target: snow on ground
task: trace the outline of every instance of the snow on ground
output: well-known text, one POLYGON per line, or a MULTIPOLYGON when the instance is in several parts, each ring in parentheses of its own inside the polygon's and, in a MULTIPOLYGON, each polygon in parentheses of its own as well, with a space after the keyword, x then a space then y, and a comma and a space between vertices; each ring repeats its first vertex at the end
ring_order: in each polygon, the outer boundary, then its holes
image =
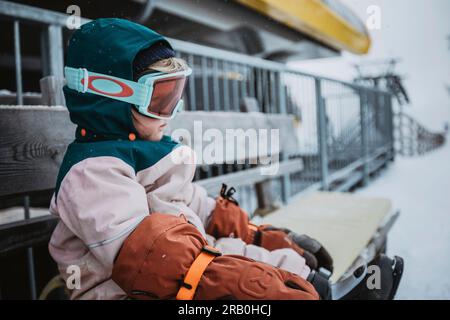
POLYGON ((405 261, 405 272, 397 294, 397 299, 450 299, 450 142, 444 146, 426 155, 412 158, 397 157, 394 162, 365 188, 357 190, 356 193, 367 196, 379 196, 390 198, 393 202, 394 207, 401 210, 401 215, 392 229, 388 239, 388 254, 402 256, 405 261))

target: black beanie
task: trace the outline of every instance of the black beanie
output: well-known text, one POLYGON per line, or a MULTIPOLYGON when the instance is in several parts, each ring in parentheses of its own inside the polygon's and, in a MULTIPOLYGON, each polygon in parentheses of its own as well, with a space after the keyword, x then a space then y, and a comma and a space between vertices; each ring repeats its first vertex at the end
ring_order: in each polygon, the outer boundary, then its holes
POLYGON ((149 67, 148 66, 162 59, 170 58, 175 56, 174 50, 164 41, 160 41, 147 48, 140 51, 136 56, 133 62, 133 73, 135 78, 145 70, 149 67))

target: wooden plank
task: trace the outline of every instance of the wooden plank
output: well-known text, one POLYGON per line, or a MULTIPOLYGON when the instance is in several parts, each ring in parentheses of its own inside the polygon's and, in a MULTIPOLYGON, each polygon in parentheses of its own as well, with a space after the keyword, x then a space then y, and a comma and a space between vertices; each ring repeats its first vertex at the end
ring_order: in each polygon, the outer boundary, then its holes
MULTIPOLYGON (((206 141, 204 134, 208 129, 218 130, 224 137, 228 129, 242 129, 240 136, 248 130, 268 130, 267 141, 271 142, 270 129, 278 129, 279 137, 279 146, 273 148, 274 153, 282 152, 286 152, 290 154, 298 152, 298 143, 295 132, 294 119, 291 115, 279 114, 271 114, 269 115, 257 112, 244 113, 236 112, 211 112, 197 111, 195 112, 184 112, 175 118, 171 120, 165 131, 167 134, 171 134, 177 129, 185 129, 186 136, 181 134, 185 143, 194 148, 197 153, 201 153, 212 141, 206 141)), ((256 158, 268 155, 259 149, 250 152, 246 140, 240 139, 236 140, 235 150, 245 150, 245 155, 235 154, 224 154, 225 161, 239 160, 239 161, 250 158, 256 158)), ((272 146, 269 144, 269 152, 272 146)), ((257 136, 259 140, 262 136, 257 136)))
POLYGON ((241 99, 240 106, 240 111, 243 112, 259 112, 260 110, 260 108, 257 99, 253 97, 245 97, 241 99))
POLYGON ((261 182, 255 183, 255 188, 257 203, 257 208, 253 214, 262 216, 268 214, 272 212, 280 207, 275 196, 273 186, 273 180, 268 179, 261 182))
POLYGON ((70 121, 67 109, 62 107, 26 106, 0 106, 0 196, 50 189, 54 188, 59 167, 68 144, 73 140, 75 127, 70 121))
MULTIPOLYGON (((276 200, 274 195, 272 186, 273 182, 272 180, 266 180, 255 184, 255 188, 258 206, 256 210, 257 214, 263 214, 271 212, 277 208, 275 202, 276 200)), ((257 99, 253 97, 244 97, 241 101, 240 111, 245 112, 255 112, 260 111, 259 105, 257 99)), ((290 193, 291 188, 290 183, 290 176, 287 174, 282 177, 282 184, 281 197, 283 202, 287 203, 290 193)), ((283 159, 281 160, 289 159, 289 155, 298 152, 298 148, 295 144, 292 150, 283 150, 284 152, 278 155, 283 159)), ((287 129, 293 128, 293 122, 287 124, 283 131, 287 129)), ((297 136, 294 131, 291 139, 286 138, 290 140, 293 139, 297 140, 297 136)), ((281 100, 280 103, 284 103, 281 100)))
POLYGON ((256 168, 244 170, 237 172, 223 175, 211 178, 201 180, 195 183, 200 185, 206 189, 210 195, 217 195, 223 182, 231 186, 237 187, 242 186, 251 185, 265 180, 271 178, 275 178, 281 176, 285 174, 297 172, 303 170, 303 162, 300 158, 295 160, 291 160, 279 163, 279 165, 277 173, 273 175, 261 175, 261 168, 256 168))
POLYGON ((361 181, 362 181, 363 177, 363 174, 360 172, 356 172, 352 174, 349 174, 346 178, 346 180, 338 186, 335 190, 336 191, 341 192, 345 192, 349 190, 355 185, 361 181))
POLYGON ((0 225, 0 255, 5 255, 13 251, 33 246, 42 243, 48 242, 53 231, 58 221, 57 217, 51 216, 45 216, 43 217, 35 218, 7 224, 0 225))
MULTIPOLYGON (((0 210, 0 225, 7 224, 23 220, 25 217, 25 211, 24 207, 14 206, 16 207, 11 207, 7 209, 0 210)), ((49 210, 48 208, 30 207, 29 210, 29 218, 35 218, 45 216, 50 214, 49 210)))
MULTIPOLYGON (((41 105, 42 103, 42 97, 40 93, 26 92, 24 92, 22 96, 24 105, 41 105)), ((14 92, 2 92, 0 95, 0 105, 13 105, 17 104, 17 94, 14 92)), ((3 59, 1 55, 0 56, 0 60, 3 59)))
POLYGON ((40 85, 42 96, 42 104, 50 106, 65 106, 65 98, 62 89, 64 85, 64 80, 55 76, 48 76, 40 79, 40 85))
MULTIPOLYGON (((58 171, 67 146, 74 139, 75 125, 70 122, 68 110, 62 107, 30 106, 0 106, 0 196, 44 190, 53 189, 58 171)), ((209 128, 221 130, 223 133, 227 128, 256 129, 279 129, 281 147, 288 149, 297 147, 291 116, 283 115, 266 115, 261 113, 199 112, 184 112, 170 122, 169 127, 173 130, 177 128, 184 128, 192 135, 195 142, 203 139, 202 132, 196 132, 195 121, 201 121, 203 128, 203 133, 209 128)))

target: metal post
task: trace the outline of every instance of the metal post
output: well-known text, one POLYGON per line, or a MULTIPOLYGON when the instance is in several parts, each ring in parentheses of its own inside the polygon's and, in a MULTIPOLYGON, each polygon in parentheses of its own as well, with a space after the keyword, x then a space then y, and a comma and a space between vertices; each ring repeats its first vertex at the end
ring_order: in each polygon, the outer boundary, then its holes
POLYGON ((229 79, 228 64, 226 61, 222 61, 223 81, 224 102, 224 106, 223 110, 225 111, 229 111, 230 109, 230 105, 229 86, 229 79))
POLYGON ((23 99, 22 76, 21 56, 20 39, 20 28, 19 21, 15 20, 14 23, 14 46, 15 64, 16 86, 16 93, 17 105, 23 105, 23 99))
POLYGON ((320 171, 322 187, 323 190, 329 190, 328 175, 328 165, 327 142, 327 132, 326 113, 325 102, 322 96, 321 87, 321 81, 319 78, 315 78, 316 103, 317 117, 318 149, 320 165, 320 171))
POLYGON ((279 111, 282 114, 286 114, 286 94, 285 87, 283 81, 283 74, 280 72, 277 73, 278 81, 278 91, 279 111))
MULTIPOLYGON (((385 108, 382 108, 382 104, 380 102, 381 94, 378 92, 373 92, 374 99, 373 108, 373 112, 375 119, 375 125, 374 123, 375 128, 375 132, 379 131, 379 132, 383 133, 383 128, 384 130, 383 123, 383 119, 385 116, 385 108)), ((375 148, 381 147, 383 145, 375 144, 375 148)))
POLYGON ((369 181, 368 166, 368 126, 367 120, 368 116, 367 103, 367 93, 360 89, 360 110, 361 132, 361 157, 363 161, 362 174, 363 172, 363 182, 362 180, 363 185, 367 185, 369 181))
POLYGON ((242 74, 241 81, 241 97, 243 98, 248 96, 247 84, 248 80, 248 74, 247 69, 244 64, 239 64, 239 69, 242 74))
POLYGON ((269 96, 269 108, 268 113, 277 113, 277 97, 276 95, 277 85, 274 71, 270 71, 268 75, 268 84, 270 89, 269 96))
POLYGON ((272 112, 270 110, 270 85, 269 70, 263 70, 262 76, 263 90, 263 105, 262 103, 264 113, 268 113, 272 112))
POLYGON ((213 110, 219 110, 221 109, 220 104, 220 98, 219 81, 218 76, 219 78, 218 69, 218 61, 215 57, 212 60, 212 65, 213 71, 212 76, 213 74, 213 95, 214 103, 213 110))
POLYGON ((256 84, 256 79, 257 79, 255 75, 256 73, 256 69, 252 67, 249 67, 248 73, 249 79, 248 84, 249 82, 249 95, 250 97, 254 97, 256 98, 255 88, 256 84))
POLYGON ((63 45, 62 28, 58 26, 54 25, 50 25, 48 28, 48 33, 50 40, 49 47, 50 69, 51 75, 54 75, 59 78, 64 78, 63 69, 64 65, 63 52, 63 45))
MULTIPOLYGON (((285 205, 286 204, 290 201, 289 200, 291 195, 291 187, 290 174, 286 174, 281 177, 281 184, 282 182, 281 188, 282 186, 281 195, 281 199, 285 205)), ((280 161, 288 160, 289 156, 282 153, 280 157, 280 161)))
MULTIPOLYGON (((23 105, 23 98, 22 79, 21 74, 22 70, 21 65, 20 35, 20 28, 19 23, 16 19, 14 22, 14 45, 15 61, 16 81, 16 85, 17 105, 23 105)), ((36 287, 34 265, 34 261, 33 250, 31 247, 27 249, 27 266, 29 279, 30 293, 31 299, 34 300, 37 298, 36 291, 36 287)), ((30 219, 29 204, 29 196, 24 196, 24 213, 25 219, 30 219)))
POLYGON ((43 76, 53 75, 61 79, 63 78, 63 68, 64 64, 63 55, 63 46, 62 27, 55 25, 48 25, 43 31, 41 35, 41 52, 43 64, 43 76))
POLYGON ((386 147, 389 148, 386 154, 386 160, 390 159, 391 151, 390 149, 391 145, 390 138, 391 140, 390 133, 391 127, 389 121, 390 123, 390 116, 388 104, 388 95, 383 93, 378 93, 380 98, 382 100, 381 104, 381 108, 383 112, 383 120, 382 118, 383 123, 381 127, 382 129, 382 134, 383 138, 382 147, 386 147))
POLYGON ((209 91, 208 78, 209 72, 207 64, 207 57, 203 56, 201 58, 202 82, 202 87, 203 107, 203 111, 207 111, 210 109, 209 102, 209 91))
MULTIPOLYGON (((281 71, 275 74, 277 81, 278 86, 277 88, 279 107, 278 109, 281 114, 286 114, 286 100, 284 86, 282 82, 282 76, 281 71)), ((290 174, 286 174, 282 176, 282 201, 287 204, 292 193, 290 174)), ((287 159, 290 156, 283 153, 282 152, 281 157, 282 161, 287 159)))
MULTIPOLYGON (((34 259, 33 248, 29 247, 28 249, 27 247, 27 266, 29 279, 30 293, 32 301, 37 299, 36 286, 35 274, 34 263, 34 259)), ((25 196, 24 199, 24 213, 25 219, 30 219, 30 200, 29 196, 25 196)))
POLYGON ((193 70, 193 73, 191 77, 190 76, 188 81, 189 85, 189 89, 190 103, 189 102, 190 111, 195 111, 196 109, 196 90, 195 85, 196 77, 194 55, 190 54, 188 58, 188 62, 190 66, 193 70))
POLYGON ((366 154, 367 156, 371 153, 372 133, 373 135, 372 124, 372 118, 373 114, 371 112, 371 108, 373 107, 372 103, 372 99, 373 97, 372 92, 366 92, 364 93, 365 101, 365 107, 364 111, 365 113, 364 120, 365 118, 366 139, 366 154))
POLYGON ((239 88, 238 84, 239 78, 239 69, 238 71, 237 66, 234 62, 232 65, 232 75, 233 73, 232 81, 233 79, 232 86, 232 90, 233 106, 232 110, 235 111, 239 111, 239 88))
POLYGON ((260 108, 260 112, 263 112, 263 106, 264 104, 262 90, 262 70, 261 68, 257 68, 256 71, 256 78, 257 86, 256 90, 257 98, 260 108))
POLYGON ((393 96, 390 94, 386 94, 386 98, 385 100, 388 116, 388 123, 390 150, 389 158, 390 160, 394 160, 395 156, 395 140, 394 129, 395 131, 394 122, 394 114, 392 104, 392 100, 393 96))

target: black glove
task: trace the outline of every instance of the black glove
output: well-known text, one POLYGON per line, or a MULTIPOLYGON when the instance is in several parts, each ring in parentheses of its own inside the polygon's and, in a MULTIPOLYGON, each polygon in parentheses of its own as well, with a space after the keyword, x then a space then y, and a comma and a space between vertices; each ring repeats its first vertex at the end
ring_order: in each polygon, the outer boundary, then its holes
POLYGON ((291 240, 297 245, 304 250, 303 256, 305 259, 306 263, 310 268, 314 270, 318 270, 321 268, 327 269, 331 274, 333 271, 333 260, 331 256, 327 250, 316 240, 306 235, 300 235, 286 228, 279 228, 271 226, 267 226, 265 230, 280 230, 286 233, 291 240))
POLYGON ((331 300, 332 298, 331 288, 330 283, 327 277, 322 274, 322 273, 312 270, 309 275, 307 279, 307 281, 311 283, 314 287, 322 300, 331 300))
POLYGON ((300 235, 294 232, 289 230, 287 233, 289 238, 300 247, 305 250, 305 256, 309 255, 313 256, 308 258, 311 260, 312 267, 311 265, 310 267, 317 270, 321 268, 325 268, 332 273, 333 271, 333 260, 331 256, 327 250, 322 246, 320 242, 306 235, 300 235))

